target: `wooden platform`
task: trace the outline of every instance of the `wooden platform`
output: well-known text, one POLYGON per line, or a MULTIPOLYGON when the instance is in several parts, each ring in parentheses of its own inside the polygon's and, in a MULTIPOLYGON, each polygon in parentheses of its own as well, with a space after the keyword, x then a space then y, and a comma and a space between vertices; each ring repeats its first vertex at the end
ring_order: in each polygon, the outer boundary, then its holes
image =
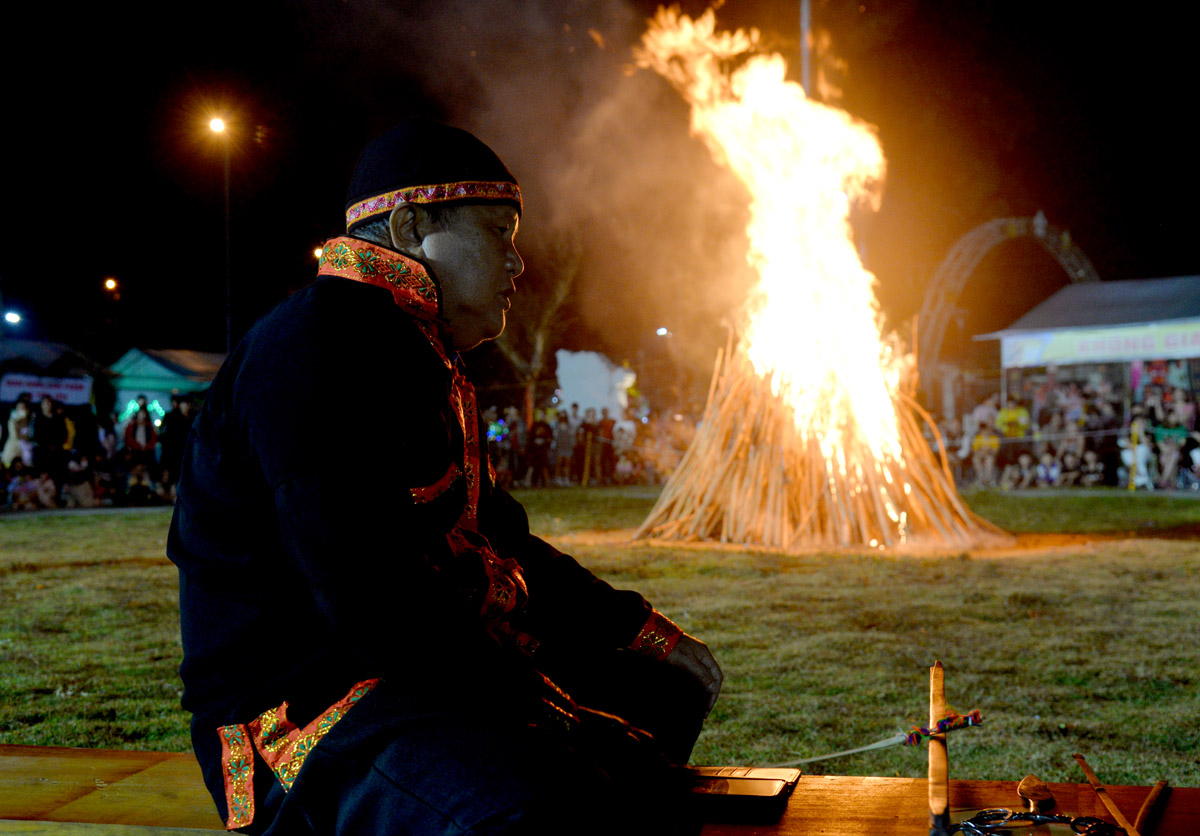
MULTIPOLYGON (((0 834, 45 834, 49 836, 170 836, 174 834, 204 834, 223 829, 191 755, 0 745, 0 834)), ((928 836, 926 781, 917 779, 808 776, 802 778, 781 821, 773 825, 706 825, 702 836, 928 836)), ((958 820, 963 812, 993 807, 1020 808, 1015 782, 981 781, 950 781, 951 808, 958 820)), ((1200 789, 1173 788, 1153 836, 1197 836, 1200 832, 1200 789)), ((1055 811, 1113 820, 1087 784, 1051 784, 1058 806, 1055 811)), ((1149 787, 1110 787, 1110 794, 1132 821, 1149 791, 1149 787)))
POLYGON ((0 833, 92 834, 101 832, 93 827, 56 826, 49 823, 104 824, 103 833, 132 834, 202 833, 225 829, 201 778, 199 766, 191 755, 147 752, 0 745, 0 833), (115 828, 111 825, 125 825, 129 828, 115 828))

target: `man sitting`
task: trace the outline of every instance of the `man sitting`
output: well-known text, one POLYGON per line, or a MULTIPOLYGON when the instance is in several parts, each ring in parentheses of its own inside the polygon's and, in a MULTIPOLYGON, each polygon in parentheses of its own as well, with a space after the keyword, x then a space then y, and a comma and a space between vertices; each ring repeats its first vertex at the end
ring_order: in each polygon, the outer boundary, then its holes
POLYGON ((490 148, 466 132, 429 122, 410 122, 367 145, 351 183, 346 235, 325 244, 316 282, 294 294, 254 326, 221 368, 196 419, 182 466, 167 553, 179 567, 185 708, 192 712, 193 744, 209 788, 230 829, 273 834, 530 834, 671 833, 679 826, 669 762, 684 763, 720 688, 722 673, 705 645, 681 631, 634 592, 618 591, 530 533, 524 509, 494 482, 473 388, 462 374, 458 354, 501 334, 523 264, 514 243, 522 205, 517 181, 490 148), (379 414, 389 416, 391 444, 346 462, 312 454, 311 441, 322 436, 330 380, 351 392, 371 392, 379 414))

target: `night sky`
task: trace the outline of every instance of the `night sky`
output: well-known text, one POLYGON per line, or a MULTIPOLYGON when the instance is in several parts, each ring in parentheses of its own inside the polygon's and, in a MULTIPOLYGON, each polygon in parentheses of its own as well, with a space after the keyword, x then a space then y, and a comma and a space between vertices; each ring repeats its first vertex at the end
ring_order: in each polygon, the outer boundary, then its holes
MULTIPOLYGON (((550 241, 568 234, 583 246, 565 346, 603 350, 618 361, 663 351, 652 330, 667 324, 675 334, 672 361, 706 379, 723 314, 740 299, 748 280, 739 258, 745 207, 736 187, 687 133, 685 108, 664 82, 632 67, 630 51, 655 3, 486 0, 404 3, 377 0, 95 5, 82 12, 38 3, 7 11, 5 157, 0 298, 27 318, 11 335, 63 341, 108 363, 130 347, 224 349, 224 254, 221 152, 206 124, 220 110, 231 121, 235 332, 313 277, 313 248, 341 230, 346 183, 364 140, 410 115, 433 116, 473 130, 495 147, 521 180, 528 204, 518 242, 528 258, 527 293, 546 280, 550 241), (110 275, 120 282, 120 300, 109 298, 101 284, 110 275)), ((1192 207, 1198 183, 1190 118, 1196 99, 1189 25, 1163 4, 1127 4, 1118 16, 1089 3, 813 1, 813 27, 828 34, 827 79, 841 90, 840 106, 877 127, 889 166, 882 211, 860 225, 860 239, 890 325, 905 328, 941 258, 958 237, 991 218, 1045 212, 1052 224, 1068 229, 1106 280, 1200 274, 1192 207)), ((1034 246, 1014 244, 988 258, 966 289, 963 333, 999 328, 1067 282, 1057 265, 1034 246)), ((721 27, 758 26, 772 46, 792 58, 798 51, 798 2, 729 0, 717 13, 721 27)), ((706 4, 683 3, 684 12, 700 13, 706 4)))

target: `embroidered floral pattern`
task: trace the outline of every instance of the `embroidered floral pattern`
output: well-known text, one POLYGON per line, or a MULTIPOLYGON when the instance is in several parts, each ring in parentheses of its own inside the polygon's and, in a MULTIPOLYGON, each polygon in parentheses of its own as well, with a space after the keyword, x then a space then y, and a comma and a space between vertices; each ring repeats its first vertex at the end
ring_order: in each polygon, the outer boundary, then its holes
POLYGON ((254 811, 253 788, 253 750, 245 726, 237 724, 222 726, 219 730, 222 748, 222 761, 227 809, 226 829, 232 830, 249 825, 253 821, 254 811))
POLYGON ((453 183, 407 187, 363 200, 351 205, 346 211, 347 228, 358 221, 389 212, 400 203, 428 204, 466 199, 511 200, 521 206, 521 195, 518 185, 510 182, 464 181, 453 183))
POLYGON ((254 817, 253 781, 255 748, 274 773, 285 791, 290 791, 308 755, 320 740, 344 717, 348 710, 374 688, 379 679, 358 682, 347 694, 302 729, 287 719, 287 702, 266 711, 246 725, 227 725, 219 729, 222 745, 222 757, 228 813, 226 827, 230 830, 250 826, 254 817))
POLYGON ((379 267, 380 257, 373 249, 361 248, 354 251, 354 262, 353 267, 362 277, 372 277, 379 275, 379 267))
POLYGON ((395 303, 404 310, 422 319, 432 319, 438 316, 438 292, 436 284, 422 264, 397 252, 356 239, 341 237, 326 242, 318 263, 319 275, 334 275, 385 288, 392 292, 395 303))
POLYGON ((654 609, 630 647, 634 651, 657 658, 665 657, 673 650, 682 635, 682 631, 672 622, 654 609))

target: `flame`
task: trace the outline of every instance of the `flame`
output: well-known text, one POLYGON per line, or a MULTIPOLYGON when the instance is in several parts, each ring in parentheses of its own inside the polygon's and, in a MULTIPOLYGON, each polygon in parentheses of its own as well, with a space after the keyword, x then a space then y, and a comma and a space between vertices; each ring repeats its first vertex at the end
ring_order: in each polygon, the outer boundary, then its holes
MULTIPOLYGON (((863 267, 852 236, 851 213, 856 209, 878 209, 885 169, 884 154, 872 128, 844 112, 809 99, 801 86, 786 79, 786 64, 782 56, 760 52, 758 30, 718 32, 712 9, 694 21, 673 9, 659 9, 645 34, 636 60, 669 80, 691 106, 691 130, 704 141, 718 163, 729 168, 747 188, 751 197, 748 260, 760 278, 747 306, 745 350, 758 375, 771 380, 772 391, 792 407, 799 436, 817 439, 826 460, 842 474, 860 465, 847 459, 846 439, 859 439, 877 461, 903 461, 896 406, 903 358, 883 336, 873 275, 863 267)), ((898 521, 902 515, 889 506, 889 516, 898 521)))

